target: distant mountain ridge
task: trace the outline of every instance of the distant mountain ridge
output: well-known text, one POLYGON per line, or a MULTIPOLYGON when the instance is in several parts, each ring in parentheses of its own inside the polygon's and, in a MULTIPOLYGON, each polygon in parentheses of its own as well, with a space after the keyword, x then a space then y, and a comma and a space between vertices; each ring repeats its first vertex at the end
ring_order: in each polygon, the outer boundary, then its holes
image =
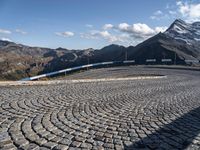
POLYGON ((13 42, 5 41, 0 40, 0 79, 11 80, 15 80, 30 76, 53 71, 70 67, 92 63, 108 61, 118 61, 125 60, 126 54, 128 60, 135 59, 137 64, 145 64, 145 59, 156 59, 157 63, 161 63, 161 59, 172 59, 174 62, 176 58, 177 63, 184 64, 184 59, 196 60, 200 60, 200 22, 196 22, 191 24, 184 22, 183 20, 177 19, 171 25, 164 33, 160 33, 150 38, 134 47, 132 46, 126 47, 118 45, 113 44, 105 47, 99 50, 91 49, 93 48, 82 50, 70 50, 63 48, 52 49, 48 48, 35 47, 31 47, 19 44, 13 42))

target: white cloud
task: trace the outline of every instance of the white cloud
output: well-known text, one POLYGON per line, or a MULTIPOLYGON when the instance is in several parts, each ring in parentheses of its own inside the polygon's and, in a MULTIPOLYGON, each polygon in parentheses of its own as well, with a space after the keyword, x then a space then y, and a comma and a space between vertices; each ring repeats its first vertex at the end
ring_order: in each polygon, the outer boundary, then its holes
POLYGON ((164 19, 168 17, 168 15, 163 13, 161 10, 158 10, 154 12, 152 16, 150 16, 150 19, 155 20, 159 20, 164 19))
POLYGON ((80 33, 80 37, 86 39, 97 39, 96 35, 95 37, 91 32, 87 33, 80 33))
POLYGON ((164 19, 169 19, 170 18, 169 14, 165 13, 167 14, 159 15, 155 16, 157 15, 150 16, 150 19, 155 20, 159 20, 157 21, 164 19))
POLYGON ((168 27, 158 27, 152 28, 147 25, 148 24, 140 23, 136 23, 131 25, 127 23, 121 23, 117 25, 107 24, 105 24, 103 29, 108 29, 106 30, 101 30, 103 31, 97 30, 91 30, 90 32, 86 33, 81 33, 80 36, 81 38, 90 39, 102 39, 106 40, 110 43, 114 43, 121 44, 129 46, 131 42, 131 45, 135 45, 157 34, 160 32, 164 32, 167 28, 168 27), (109 32, 108 30, 109 28, 109 32))
POLYGON ((177 1, 171 4, 167 4, 165 10, 158 10, 153 13, 150 17, 150 19, 155 20, 167 19, 171 19, 180 18, 187 21, 187 22, 191 22, 200 21, 200 1, 194 0, 195 1, 183 0, 177 0, 177 1))
POLYGON ((175 11, 169 10, 169 14, 172 15, 176 15, 178 13, 175 11))
POLYGON ((123 42, 123 38, 122 40, 121 35, 113 35, 111 34, 107 31, 103 31, 99 33, 103 38, 108 40, 108 41, 112 43, 115 42, 123 42))
POLYGON ((176 4, 178 8, 178 11, 182 16, 184 18, 188 21, 192 22, 195 21, 199 21, 200 19, 200 3, 190 3, 186 2, 178 1, 176 4))
POLYGON ((155 27, 155 29, 156 33, 163 32, 164 32, 169 28, 165 26, 163 27, 155 27))
POLYGON ((150 16, 150 19, 155 20, 157 19, 158 21, 160 18, 156 16, 150 16))
POLYGON ((96 38, 100 37, 104 38, 104 39, 109 41, 110 43, 119 41, 123 41, 121 37, 116 35, 114 35, 110 33, 107 31, 96 31, 92 33, 92 35, 98 37, 96 38))
POLYGON ((0 29, 0 34, 10 34, 13 33, 9 30, 4 29, 0 29))
POLYGON ((179 6, 182 5, 182 1, 178 1, 175 3, 179 6))
POLYGON ((130 26, 130 25, 126 23, 122 23, 118 25, 118 28, 123 31, 125 31, 129 30, 130 26))
POLYGON ((90 33, 80 33, 80 37, 84 39, 96 39, 98 38, 90 33))
POLYGON ((89 28, 93 28, 93 25, 89 24, 84 25, 89 28))
POLYGON ((16 29, 15 32, 25 35, 28 33, 20 29, 16 29))
POLYGON ((2 37, 1 40, 6 41, 12 42, 12 40, 8 38, 4 37, 2 37))
POLYGON ((69 31, 64 31, 66 32, 56 32, 55 34, 58 36, 66 37, 70 37, 74 36, 74 33, 69 31))
POLYGON ((156 10, 158 11, 154 12, 154 15, 162 15, 164 13, 160 10, 156 10))
POLYGON ((183 15, 188 15, 186 14, 190 11, 189 6, 187 3, 184 3, 180 1, 178 1, 177 4, 178 7, 179 5, 179 12, 183 15))
MULTIPOLYGON (((117 25, 109 24, 104 24, 101 30, 91 30, 88 32, 84 33, 80 33, 80 37, 85 39, 102 40, 102 39, 105 40, 110 43, 116 44, 120 44, 128 46, 131 45, 135 45, 161 32, 165 32, 167 28, 166 26, 159 26, 152 28, 146 24, 145 23, 141 23, 129 24, 125 22, 117 25)), ((162 12, 158 12, 156 13, 160 13, 162 12)))
POLYGON ((111 34, 107 31, 101 31, 96 33, 100 35, 103 37, 109 37, 110 35, 111 34))
POLYGON ((91 30, 93 31, 91 31, 88 33, 83 33, 79 34, 81 35, 81 38, 92 39, 100 39, 104 38, 103 39, 108 41, 109 43, 120 42, 124 42, 128 36, 124 34, 114 34, 107 31, 91 30))
POLYGON ((130 43, 138 44, 138 43, 143 41, 148 38, 155 35, 160 32, 164 32, 167 28, 168 27, 158 27, 152 28, 150 27, 146 24, 142 23, 138 23, 130 25, 131 24, 125 23, 120 23, 119 25, 105 26, 107 27, 103 29, 110 29, 109 31, 107 30, 101 30, 103 31, 97 30, 91 30, 90 32, 86 33, 81 33, 80 36, 81 38, 90 39, 102 39, 106 40, 111 43, 117 42, 118 43, 129 45, 130 45, 130 43))
POLYGON ((146 24, 138 23, 131 25, 130 25, 126 23, 122 23, 118 25, 118 29, 122 32, 128 33, 129 34, 133 37, 137 38, 141 38, 143 39, 151 36, 155 34, 156 32, 147 25, 146 24))
POLYGON ((114 26, 111 24, 105 24, 103 27, 104 30, 108 30, 113 28, 114 26))
POLYGON ((150 35, 154 34, 154 30, 149 27, 149 26, 145 24, 137 23, 138 24, 133 24, 132 29, 132 31, 139 34, 150 35))

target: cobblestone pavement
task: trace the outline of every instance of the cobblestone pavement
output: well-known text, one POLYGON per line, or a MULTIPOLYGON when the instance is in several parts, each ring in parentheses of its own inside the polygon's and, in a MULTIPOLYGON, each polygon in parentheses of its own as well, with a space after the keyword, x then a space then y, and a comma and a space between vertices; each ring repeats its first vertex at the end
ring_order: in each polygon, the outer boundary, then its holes
POLYGON ((167 78, 142 80, 120 81, 60 84, 56 85, 10 86, 6 86, 0 87, 0 150, 19 149, 41 150, 50 149, 68 149, 72 150, 85 149, 116 149, 114 150, 126 149, 200 149, 200 71, 180 70, 134 67, 119 67, 115 68, 99 69, 88 72, 84 72, 73 76, 85 76, 89 77, 110 76, 132 76, 138 74, 158 74, 167 75, 167 78))

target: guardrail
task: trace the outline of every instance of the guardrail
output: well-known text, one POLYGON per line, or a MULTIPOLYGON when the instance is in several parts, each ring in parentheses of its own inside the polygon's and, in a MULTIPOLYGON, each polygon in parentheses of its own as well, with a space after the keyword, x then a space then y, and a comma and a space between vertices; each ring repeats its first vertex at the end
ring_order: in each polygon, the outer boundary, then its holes
POLYGON ((186 63, 200 63, 200 61, 198 60, 185 60, 186 63))
MULTIPOLYGON (((137 61, 133 60, 128 60, 124 61, 116 61, 104 62, 91 64, 79 66, 65 69, 44 74, 35 76, 22 79, 19 81, 29 81, 36 80, 41 78, 48 77, 60 74, 65 73, 72 71, 74 71, 86 68, 93 67, 104 66, 108 65, 121 64, 133 64, 137 61)), ((200 60, 184 60, 186 64, 187 63, 200 63, 200 60)), ((174 61, 171 59, 161 59, 161 62, 166 63, 171 63, 174 61)), ((146 63, 156 63, 157 59, 146 59, 146 63)))
POLYGON ((103 66, 115 64, 119 63, 126 64, 130 64, 135 62, 135 60, 129 60, 125 61, 115 61, 107 62, 97 63, 85 65, 74 67, 61 70, 57 71, 56 71, 49 73, 44 74, 35 76, 22 79, 20 80, 23 81, 29 81, 36 80, 41 78, 48 77, 60 74, 65 73, 72 71, 74 71, 86 68, 93 67, 103 66))
POLYGON ((161 59, 162 62, 172 62, 172 59, 161 59))
POLYGON ((146 62, 156 62, 156 59, 146 59, 146 62))

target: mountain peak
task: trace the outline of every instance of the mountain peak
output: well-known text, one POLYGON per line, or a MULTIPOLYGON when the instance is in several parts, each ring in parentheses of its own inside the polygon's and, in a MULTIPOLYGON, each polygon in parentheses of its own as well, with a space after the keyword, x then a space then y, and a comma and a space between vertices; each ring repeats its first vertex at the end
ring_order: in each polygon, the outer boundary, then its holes
POLYGON ((187 23, 183 20, 181 19, 177 19, 172 23, 175 24, 185 24, 187 23))
POLYGON ((200 39, 200 22, 188 23, 187 23, 184 21, 180 19, 176 19, 172 24, 166 31, 164 34, 170 37, 182 42, 183 43, 190 45, 197 45, 199 43, 200 39))
POLYGON ((61 47, 59 47, 57 48, 55 49, 59 51, 64 51, 68 49, 66 49, 61 47))
POLYGON ((109 45, 103 48, 103 49, 107 49, 107 48, 111 49, 114 48, 118 48, 122 46, 116 44, 112 44, 110 45, 109 45))
POLYGON ((189 28, 190 24, 189 24, 184 21, 180 19, 176 19, 167 30, 166 32, 172 32, 185 33, 188 28, 189 28))

